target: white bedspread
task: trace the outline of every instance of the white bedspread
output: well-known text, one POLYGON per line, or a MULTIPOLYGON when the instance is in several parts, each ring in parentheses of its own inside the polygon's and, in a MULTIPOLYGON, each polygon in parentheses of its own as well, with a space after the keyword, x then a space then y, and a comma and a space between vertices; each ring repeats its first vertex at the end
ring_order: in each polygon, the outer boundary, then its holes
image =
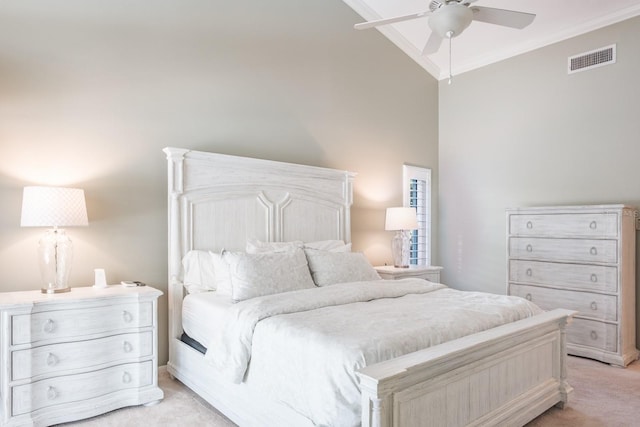
POLYGON ((206 358, 224 376, 234 382, 246 381, 248 385, 288 405, 321 426, 351 426, 360 424, 360 393, 355 371, 362 367, 536 314, 542 311, 524 299, 492 294, 458 291, 420 279, 404 279, 396 281, 357 282, 285 293, 246 300, 231 307, 225 316, 223 328, 207 344, 206 358))

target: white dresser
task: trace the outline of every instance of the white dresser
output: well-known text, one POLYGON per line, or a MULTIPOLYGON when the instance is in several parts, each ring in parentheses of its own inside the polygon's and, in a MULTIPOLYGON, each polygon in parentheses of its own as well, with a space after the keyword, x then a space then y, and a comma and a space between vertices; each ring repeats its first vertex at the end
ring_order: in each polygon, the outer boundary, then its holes
POLYGON ((568 353, 591 358, 615 365, 625 366, 639 357, 635 339, 636 325, 635 308, 636 302, 635 251, 636 234, 635 227, 636 209, 621 205, 600 205, 593 206, 551 207, 507 209, 507 222, 508 294, 527 298, 545 310, 564 308, 579 311, 572 323, 567 329, 568 353))
POLYGON ((150 287, 125 288, 118 285, 104 289, 74 288, 68 293, 47 295, 37 291, 0 293, 0 355, 1 367, 0 375, 1 411, 0 426, 32 425, 43 426, 90 417, 122 407, 156 402, 163 398, 163 391, 157 387, 157 299, 162 293, 150 287))

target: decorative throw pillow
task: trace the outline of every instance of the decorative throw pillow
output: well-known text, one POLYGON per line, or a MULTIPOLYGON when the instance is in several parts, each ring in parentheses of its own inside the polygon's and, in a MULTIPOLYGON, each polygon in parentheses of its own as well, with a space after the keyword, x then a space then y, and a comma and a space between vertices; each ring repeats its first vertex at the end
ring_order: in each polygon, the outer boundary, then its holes
POLYGON ((309 271, 306 256, 301 248, 293 252, 277 252, 252 254, 227 252, 223 252, 223 259, 228 262, 232 288, 231 296, 233 303, 255 297, 315 287, 309 271))
POLYGON ((182 260, 183 272, 183 283, 188 293, 194 293, 212 291, 216 290, 214 267, 213 261, 209 252, 198 250, 191 250, 185 254, 182 260))
POLYGON ((305 250, 305 251, 314 282, 318 286, 325 286, 339 283, 374 280, 381 280, 381 278, 362 253, 358 252, 332 252, 313 250, 305 250))

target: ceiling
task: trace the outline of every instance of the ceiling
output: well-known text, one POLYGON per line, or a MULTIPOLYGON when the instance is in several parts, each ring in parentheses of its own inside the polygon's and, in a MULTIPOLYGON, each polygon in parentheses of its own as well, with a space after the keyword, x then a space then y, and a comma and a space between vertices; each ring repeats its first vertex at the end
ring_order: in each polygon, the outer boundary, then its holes
MULTIPOLYGON (((640 15, 640 0, 479 0, 473 5, 515 10, 537 14, 534 22, 523 30, 514 29, 481 22, 474 22, 459 36, 452 39, 452 74, 459 74, 471 70, 526 52, 640 15)), ((448 42, 445 40, 437 53, 424 57, 421 52, 431 32, 427 16, 412 20, 362 31, 379 31, 436 78, 440 80, 449 77, 449 55, 448 42)), ((373 20, 394 17, 428 10, 430 0, 342 0, 366 20, 373 20)), ((594 46, 595 50, 603 46, 594 46)))

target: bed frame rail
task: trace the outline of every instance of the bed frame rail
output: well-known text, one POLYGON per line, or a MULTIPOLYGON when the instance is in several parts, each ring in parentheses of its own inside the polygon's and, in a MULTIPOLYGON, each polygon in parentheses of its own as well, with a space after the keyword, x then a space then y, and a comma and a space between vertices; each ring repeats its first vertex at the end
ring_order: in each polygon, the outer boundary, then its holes
POLYGON ((572 390, 567 382, 565 329, 575 312, 559 309, 400 357, 363 368, 358 373, 362 389, 362 427, 371 427, 523 425, 554 405, 563 406, 572 390))

